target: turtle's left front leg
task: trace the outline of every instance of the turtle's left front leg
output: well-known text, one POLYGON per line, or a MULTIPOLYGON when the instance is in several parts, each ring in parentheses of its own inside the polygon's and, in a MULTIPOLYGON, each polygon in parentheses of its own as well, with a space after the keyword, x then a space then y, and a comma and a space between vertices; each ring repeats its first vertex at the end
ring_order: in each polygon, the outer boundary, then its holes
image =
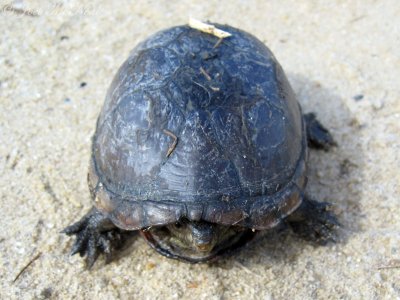
POLYGON ((327 150, 333 146, 337 145, 333 138, 329 132, 317 119, 315 113, 308 113, 303 116, 305 121, 308 145, 313 148, 327 150))
POLYGON ((288 223, 295 233, 304 239, 316 242, 320 244, 325 244, 328 242, 336 242, 336 233, 335 231, 340 225, 335 214, 331 211, 332 205, 326 202, 320 202, 309 199, 305 197, 299 208, 285 219, 286 223, 288 223))

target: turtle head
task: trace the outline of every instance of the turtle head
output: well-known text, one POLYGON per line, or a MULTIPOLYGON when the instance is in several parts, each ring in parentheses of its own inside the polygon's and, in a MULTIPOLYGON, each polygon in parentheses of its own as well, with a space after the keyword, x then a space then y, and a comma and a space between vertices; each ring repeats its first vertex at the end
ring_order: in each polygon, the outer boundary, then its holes
POLYGON ((169 226, 169 229, 172 235, 173 235, 179 239, 185 241, 186 245, 191 245, 194 251, 195 250, 206 253, 211 252, 217 242, 218 232, 219 231, 217 227, 218 225, 206 222, 188 222, 182 226, 180 223, 169 226))
POLYGON ((229 226, 203 221, 191 221, 183 219, 178 222, 172 224, 168 224, 164 226, 154 227, 142 231, 142 234, 152 247, 162 254, 168 257, 175 258, 190 262, 201 262, 209 260, 228 248, 233 248, 242 244, 250 234, 248 229, 236 226, 229 226))

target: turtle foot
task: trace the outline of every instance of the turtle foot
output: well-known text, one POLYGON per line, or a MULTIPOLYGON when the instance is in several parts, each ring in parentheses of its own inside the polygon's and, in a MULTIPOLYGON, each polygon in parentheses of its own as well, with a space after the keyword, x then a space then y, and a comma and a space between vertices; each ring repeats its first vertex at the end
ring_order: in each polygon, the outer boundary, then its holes
POLYGON ((327 151, 333 146, 338 146, 329 132, 317 119, 315 113, 309 113, 304 115, 304 117, 306 124, 307 137, 309 146, 316 149, 322 149, 327 151))
POLYGON ((319 244, 324 245, 330 242, 337 242, 337 234, 336 230, 340 225, 335 214, 332 211, 332 204, 325 202, 318 202, 313 200, 305 199, 299 208, 291 215, 287 219, 287 221, 295 233, 304 239, 315 242, 319 244))
POLYGON ((118 228, 106 217, 101 213, 95 209, 92 209, 79 221, 65 228, 62 232, 68 235, 77 235, 71 251, 71 255, 78 254, 82 257, 86 255, 86 265, 89 270, 102 252, 106 259, 106 263, 111 262, 116 251, 122 248, 127 238, 135 232, 125 231, 118 228))

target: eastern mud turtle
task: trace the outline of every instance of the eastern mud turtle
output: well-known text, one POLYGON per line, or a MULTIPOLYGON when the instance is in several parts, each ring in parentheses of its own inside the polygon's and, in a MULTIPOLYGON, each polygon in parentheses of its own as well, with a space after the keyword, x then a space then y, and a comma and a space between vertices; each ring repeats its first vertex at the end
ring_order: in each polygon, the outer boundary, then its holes
POLYGON ((92 144, 92 152, 88 177, 89 187, 94 206, 80 221, 64 229, 65 234, 77 236, 72 252, 87 256, 87 262, 90 267, 101 252, 110 260, 115 250, 119 249, 128 236, 139 232, 155 250, 168 257, 190 262, 209 261, 224 252, 244 244, 259 231, 270 229, 284 222, 302 237, 323 243, 333 239, 333 229, 337 224, 336 217, 329 210, 330 204, 313 201, 304 194, 307 179, 306 172, 308 146, 326 149, 335 144, 331 135, 316 119, 314 114, 303 114, 283 70, 269 49, 255 37, 241 30, 225 25, 216 26, 232 35, 224 40, 187 26, 174 27, 157 33, 138 45, 119 69, 110 87, 98 121, 92 144))

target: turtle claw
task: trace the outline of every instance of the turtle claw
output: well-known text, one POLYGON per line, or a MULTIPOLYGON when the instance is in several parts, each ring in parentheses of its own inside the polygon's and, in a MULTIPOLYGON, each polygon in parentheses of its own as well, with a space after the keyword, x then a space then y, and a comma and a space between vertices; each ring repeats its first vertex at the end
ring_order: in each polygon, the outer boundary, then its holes
POLYGON ((62 232, 70 236, 72 235, 76 235, 76 239, 71 250, 71 255, 79 254, 82 257, 86 255, 86 265, 89 270, 98 258, 100 254, 104 253, 107 263, 111 262, 116 251, 122 248, 127 236, 131 234, 129 231, 125 231, 115 227, 109 219, 96 210, 93 209, 79 221, 65 228, 62 232))
POLYGON ((313 200, 305 199, 302 204, 287 220, 289 224, 295 233, 304 239, 315 242, 321 245, 325 245, 330 242, 336 242, 337 238, 336 229, 341 225, 332 210, 332 204, 325 202, 318 202, 313 200))
POLYGON ((75 254, 79 253, 82 258, 85 254, 87 249, 86 248, 87 239, 86 236, 82 235, 77 235, 76 241, 75 242, 73 246, 71 251, 71 255, 75 255, 75 254))
POLYGON ((97 259, 99 255, 99 250, 97 246, 96 239, 97 238, 93 236, 91 239, 90 237, 87 246, 87 258, 86 262, 87 266, 88 269, 92 268, 92 267, 94 263, 97 259))
POLYGON ((65 228, 60 232, 69 235, 75 234, 82 230, 85 225, 87 222, 87 216, 85 216, 79 221, 65 228))

